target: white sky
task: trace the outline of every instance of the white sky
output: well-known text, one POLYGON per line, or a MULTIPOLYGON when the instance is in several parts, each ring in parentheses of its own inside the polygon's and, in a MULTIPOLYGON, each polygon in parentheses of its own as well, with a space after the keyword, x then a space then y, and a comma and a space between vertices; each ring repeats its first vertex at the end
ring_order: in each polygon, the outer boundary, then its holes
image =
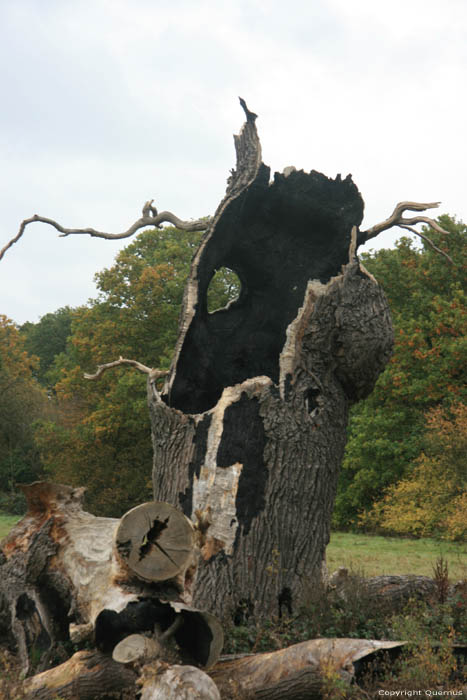
MULTIPOLYGON (((227 176, 235 161, 232 134, 238 132, 244 118, 236 96, 241 95, 257 114, 264 162, 280 172, 286 165, 322 171, 328 176, 351 173, 366 202, 364 229, 386 217, 399 200, 443 201, 434 215, 448 213, 467 221, 467 197, 464 171, 467 163, 467 0, 182 0, 0 0, 0 66, 2 105, 0 112, 0 248, 16 234, 21 221, 35 213, 53 218, 68 227, 92 226, 105 231, 122 231, 138 218, 144 201, 154 197, 158 210, 169 209, 185 220, 211 214, 223 196, 227 176)), ((94 295, 93 273, 111 265, 116 252, 131 241, 110 242, 82 236, 58 238, 54 229, 34 223, 0 263, 0 311, 21 324, 65 305, 78 306, 94 295)), ((404 232, 396 230, 371 241, 371 247, 390 246, 404 232)))

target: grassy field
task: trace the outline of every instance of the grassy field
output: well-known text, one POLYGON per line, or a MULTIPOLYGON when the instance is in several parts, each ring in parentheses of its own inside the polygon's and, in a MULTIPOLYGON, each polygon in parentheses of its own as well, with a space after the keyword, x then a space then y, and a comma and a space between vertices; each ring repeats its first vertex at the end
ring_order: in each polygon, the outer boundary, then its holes
MULTIPOLYGON (((331 541, 327 549, 327 563, 330 574, 339 567, 344 566, 366 576, 374 576, 384 574, 415 574, 431 576, 433 566, 440 555, 447 561, 451 580, 467 578, 467 546, 462 544, 428 539, 408 539, 337 532, 331 534, 331 541)), ((19 516, 0 514, 0 540, 4 537, 19 518, 19 516)))
POLYGON ((13 515, 7 515, 0 512, 0 541, 4 537, 18 520, 21 516, 13 515))
POLYGON ((339 567, 344 566, 366 576, 373 576, 385 574, 414 574, 432 576, 434 563, 440 555, 448 562, 450 580, 457 580, 467 578, 467 548, 465 544, 442 541, 427 538, 419 539, 410 539, 376 536, 361 534, 334 532, 327 550, 327 565, 330 574, 339 567))

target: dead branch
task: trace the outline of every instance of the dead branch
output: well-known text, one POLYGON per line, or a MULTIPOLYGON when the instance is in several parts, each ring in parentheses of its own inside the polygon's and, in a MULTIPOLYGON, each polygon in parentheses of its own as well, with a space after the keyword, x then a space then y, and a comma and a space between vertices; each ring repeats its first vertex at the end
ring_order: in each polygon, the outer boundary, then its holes
POLYGON ((144 205, 142 209, 142 216, 136 221, 124 232, 115 234, 98 231, 93 228, 66 228, 54 220, 49 218, 36 215, 24 220, 21 224, 17 235, 8 242, 0 251, 0 261, 11 246, 15 244, 23 235, 27 226, 32 223, 38 222, 47 224, 53 227, 61 233, 60 237, 65 237, 71 235, 86 234, 95 237, 111 240, 123 239, 131 236, 142 228, 149 226, 159 228, 162 223, 170 223, 177 228, 186 231, 201 231, 206 229, 210 221, 210 217, 187 221, 182 220, 172 213, 168 211, 164 211, 159 213, 153 205, 153 200, 149 200, 144 205))
POLYGON ((437 208, 441 202, 425 203, 421 203, 405 201, 397 204, 390 217, 383 221, 375 225, 362 233, 364 243, 380 234, 382 232, 396 226, 409 230, 427 242, 434 250, 448 259, 451 264, 454 264, 449 255, 437 247, 430 238, 413 228, 414 225, 421 223, 427 224, 436 231, 444 235, 449 235, 449 232, 443 229, 434 219, 424 216, 418 216, 407 218, 402 217, 405 211, 424 211, 431 208, 437 208))
POLYGON ((85 373, 83 378, 90 380, 95 380, 101 377, 104 372, 109 369, 112 369, 118 366, 127 365, 131 366, 143 373, 148 374, 151 380, 155 380, 167 376, 168 371, 159 370, 150 368, 135 360, 127 359, 120 357, 118 360, 98 366, 97 371, 93 374, 85 373))
MULTIPOLYGON (((454 262, 450 256, 444 251, 437 247, 430 238, 418 231, 412 227, 404 224, 399 224, 399 228, 404 228, 419 236, 421 238, 428 243, 429 246, 438 253, 442 255, 452 264, 454 264, 454 262)), ((448 231, 444 233, 449 233, 448 231)))

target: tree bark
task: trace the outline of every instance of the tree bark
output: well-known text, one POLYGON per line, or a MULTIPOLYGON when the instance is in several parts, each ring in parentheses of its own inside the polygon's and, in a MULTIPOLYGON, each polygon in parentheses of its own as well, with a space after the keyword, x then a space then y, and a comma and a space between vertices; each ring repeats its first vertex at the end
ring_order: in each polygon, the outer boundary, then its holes
POLYGON ((356 245, 365 238, 357 230, 363 214, 363 201, 351 178, 331 180, 316 172, 306 173, 289 168, 269 183, 269 169, 263 164, 254 120, 249 117, 236 141, 238 166, 230 178, 226 193, 195 256, 186 288, 175 357, 161 395, 149 380, 149 402, 154 450, 153 497, 180 506, 188 517, 210 521, 196 586, 195 603, 220 615, 232 612, 241 604, 263 616, 277 612, 280 599, 295 606, 305 586, 321 577, 340 465, 345 444, 349 405, 368 394, 391 354, 393 336, 388 306, 381 288, 355 257, 356 245), (205 297, 215 270, 223 266, 234 269, 243 285, 238 299, 225 308, 209 314, 205 297))
POLYGON ((135 697, 137 674, 132 670, 114 661, 107 655, 95 651, 91 652, 81 651, 74 654, 68 661, 53 668, 36 675, 25 681, 23 688, 24 700, 55 700, 59 698, 66 700, 95 700, 100 697, 109 697, 123 698, 128 691, 128 698, 135 697))

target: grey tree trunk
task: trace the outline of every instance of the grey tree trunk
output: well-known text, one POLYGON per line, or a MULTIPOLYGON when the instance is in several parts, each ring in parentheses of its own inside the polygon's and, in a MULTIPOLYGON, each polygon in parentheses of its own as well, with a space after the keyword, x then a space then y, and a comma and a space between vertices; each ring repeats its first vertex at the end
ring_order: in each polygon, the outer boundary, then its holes
POLYGON ((237 167, 229 179, 227 191, 195 256, 186 288, 175 357, 162 394, 149 382, 149 402, 154 450, 153 497, 179 506, 185 514, 208 527, 196 585, 195 604, 219 615, 249 613, 266 616, 285 606, 289 611, 322 574, 340 464, 344 451, 349 406, 369 393, 391 354, 393 335, 388 305, 381 288, 355 257, 364 203, 350 176, 332 180, 314 171, 307 173, 289 168, 269 182, 269 169, 263 164, 254 115, 246 110, 247 120, 236 139, 237 167), (211 314, 207 307, 208 286, 216 270, 224 266, 236 271, 242 286, 238 300, 211 314))

